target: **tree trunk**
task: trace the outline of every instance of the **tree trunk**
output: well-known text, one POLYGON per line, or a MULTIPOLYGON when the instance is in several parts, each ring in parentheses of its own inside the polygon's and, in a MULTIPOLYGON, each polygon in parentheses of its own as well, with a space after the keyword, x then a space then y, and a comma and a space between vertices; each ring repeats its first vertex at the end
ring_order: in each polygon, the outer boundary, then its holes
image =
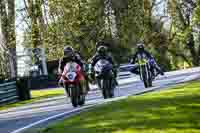
POLYGON ((3 51, 2 53, 5 57, 5 61, 6 67, 5 71, 6 71, 8 79, 9 78, 16 78, 17 74, 16 59, 16 45, 15 28, 15 1, 13 0, 1 0, 0 3, 0 18, 1 26, 0 24, 1 32, 1 39, 2 37, 1 44, 1 50, 3 51))
POLYGON ((198 54, 199 66, 200 64, 200 45, 199 43, 198 50, 198 54))
POLYGON ((17 61, 16 54, 16 42, 15 27, 15 1, 13 0, 8 0, 8 25, 9 31, 8 36, 9 34, 8 39, 8 47, 9 59, 9 63, 11 71, 11 78, 16 78, 17 76, 17 64, 16 59, 17 61))
POLYGON ((199 58, 199 56, 195 48, 195 43, 193 34, 191 32, 187 45, 188 47, 191 55, 192 57, 192 64, 195 66, 199 66, 199 61, 200 63, 199 58))
POLYGON ((5 52, 6 54, 5 50, 6 52, 5 47, 5 40, 3 35, 1 25, 0 27, 0 79, 5 79, 3 78, 8 77, 8 73, 6 67, 7 69, 6 64, 6 59, 5 52))
POLYGON ((116 19, 115 12, 112 7, 112 0, 105 0, 104 3, 105 9, 104 7, 105 21, 105 25, 106 33, 110 33, 113 40, 117 40, 119 38, 118 35, 117 23, 116 19))
POLYGON ((24 5, 27 5, 26 9, 27 7, 28 16, 30 16, 31 26, 31 38, 32 46, 33 48, 37 48, 40 44, 41 38, 40 30, 41 32, 40 27, 41 29, 39 22, 40 22, 39 18, 40 14, 40 8, 41 10, 40 3, 41 2, 34 0, 27 0, 27 3, 24 5))

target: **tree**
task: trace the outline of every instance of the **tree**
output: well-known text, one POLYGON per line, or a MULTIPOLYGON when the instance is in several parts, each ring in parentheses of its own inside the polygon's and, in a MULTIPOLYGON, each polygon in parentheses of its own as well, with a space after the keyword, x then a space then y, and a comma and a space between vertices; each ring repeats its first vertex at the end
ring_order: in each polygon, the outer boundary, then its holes
POLYGON ((15 25, 15 1, 13 0, 1 0, 0 3, 0 28, 1 44, 0 42, 1 47, 1 51, 2 63, 3 61, 6 65, 2 68, 7 71, 5 73, 7 78, 14 78, 17 76, 16 57, 16 44, 15 25))
POLYGON ((181 0, 170 0, 166 1, 162 0, 116 0, 66 0, 24 0, 25 4, 25 10, 22 11, 28 13, 25 17, 26 23, 29 25, 25 33, 26 37, 25 43, 27 47, 37 47, 45 47, 48 59, 49 60, 59 59, 63 53, 63 47, 66 45, 71 45, 81 53, 87 59, 93 55, 95 51, 95 43, 99 40, 105 40, 111 43, 111 49, 118 62, 127 61, 128 57, 135 49, 136 44, 141 41, 144 41, 148 48, 156 57, 159 63, 160 63, 168 70, 172 69, 172 65, 176 69, 181 62, 186 62, 190 65, 197 65, 199 53, 198 53, 197 42, 193 36, 194 20, 194 15, 197 24, 198 14, 196 8, 196 1, 190 0, 185 1, 181 0), (159 7, 169 9, 159 16, 155 14, 160 12, 160 9, 156 11, 159 7), (163 6, 163 3, 167 4, 169 6, 163 6))
POLYGON ((200 44, 196 43, 195 42, 194 32, 193 30, 196 24, 194 22, 194 16, 195 9, 197 6, 197 4, 195 0, 186 0, 188 1, 182 0, 176 0, 178 1, 173 0, 169 0, 169 13, 172 18, 172 34, 175 34, 174 38, 172 42, 177 45, 177 49, 178 48, 183 52, 179 55, 182 55, 182 57, 188 57, 186 58, 185 58, 190 65, 190 61, 191 62, 193 66, 198 66, 200 63, 200 55, 198 51, 200 51, 197 49, 200 49, 200 44))

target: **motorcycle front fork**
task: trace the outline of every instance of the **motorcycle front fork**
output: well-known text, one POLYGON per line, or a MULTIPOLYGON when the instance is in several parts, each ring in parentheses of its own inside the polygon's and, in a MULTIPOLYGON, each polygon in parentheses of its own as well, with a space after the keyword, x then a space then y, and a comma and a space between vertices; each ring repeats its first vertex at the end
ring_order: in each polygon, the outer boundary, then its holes
POLYGON ((70 90, 68 86, 69 85, 64 84, 64 88, 67 96, 70 97, 70 90))
POLYGON ((103 80, 99 79, 97 79, 97 83, 100 90, 101 89, 103 88, 103 80))

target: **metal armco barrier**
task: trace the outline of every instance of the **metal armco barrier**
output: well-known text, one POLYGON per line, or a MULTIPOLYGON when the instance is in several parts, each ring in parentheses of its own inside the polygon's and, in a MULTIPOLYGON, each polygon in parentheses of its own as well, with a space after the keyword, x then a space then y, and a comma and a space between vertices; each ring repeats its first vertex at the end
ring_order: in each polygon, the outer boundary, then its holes
POLYGON ((18 101, 18 97, 17 90, 16 81, 11 81, 13 82, 9 82, 1 84, 0 85, 0 105, 14 102, 18 101))

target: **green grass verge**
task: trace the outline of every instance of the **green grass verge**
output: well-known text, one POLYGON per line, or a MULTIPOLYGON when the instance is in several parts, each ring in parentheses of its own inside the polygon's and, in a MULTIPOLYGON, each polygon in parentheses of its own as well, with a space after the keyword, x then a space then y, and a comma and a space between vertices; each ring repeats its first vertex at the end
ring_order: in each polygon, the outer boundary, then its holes
POLYGON ((27 104, 33 103, 39 100, 52 97, 59 96, 64 94, 64 89, 52 89, 48 90, 35 90, 31 91, 31 96, 32 98, 30 100, 22 101, 15 103, 10 104, 1 106, 0 109, 1 110, 9 109, 9 108, 21 106, 27 104))
POLYGON ((32 98, 38 98, 36 99, 41 98, 47 98, 55 96, 64 95, 65 91, 64 93, 64 89, 49 89, 51 90, 45 89, 47 90, 35 90, 31 91, 32 98))
POLYGON ((97 107, 87 112, 84 112, 78 115, 65 120, 60 122, 55 125, 52 125, 45 129, 35 131, 33 132, 48 133, 200 133, 200 82, 192 82, 185 85, 180 86, 170 89, 158 92, 154 92, 142 95, 143 96, 132 96, 126 99, 114 102, 104 105, 97 107))

